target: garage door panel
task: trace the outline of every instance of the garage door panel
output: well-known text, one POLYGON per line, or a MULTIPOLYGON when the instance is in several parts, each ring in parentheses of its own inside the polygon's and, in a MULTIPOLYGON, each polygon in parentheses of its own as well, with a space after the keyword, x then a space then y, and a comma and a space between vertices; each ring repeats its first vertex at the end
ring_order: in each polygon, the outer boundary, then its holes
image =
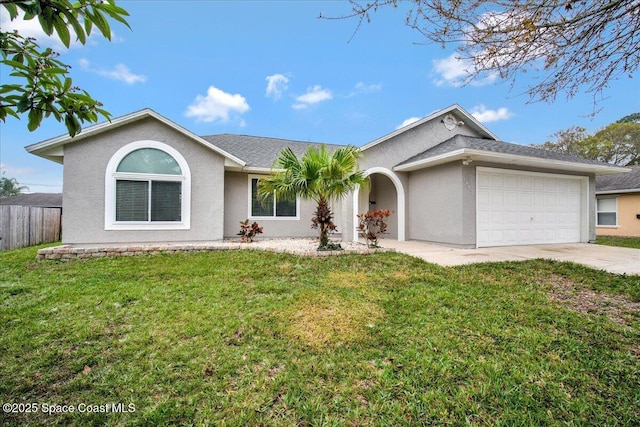
POLYGON ((554 243, 580 242, 581 232, 581 180, 533 173, 502 171, 479 170, 477 177, 478 186, 477 201, 477 226, 478 246, 497 246, 554 243))

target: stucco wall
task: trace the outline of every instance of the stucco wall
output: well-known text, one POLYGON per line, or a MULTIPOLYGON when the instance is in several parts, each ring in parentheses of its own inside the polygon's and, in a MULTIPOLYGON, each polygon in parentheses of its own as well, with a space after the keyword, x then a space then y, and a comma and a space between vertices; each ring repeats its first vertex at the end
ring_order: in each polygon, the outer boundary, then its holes
POLYGON ((442 243, 458 246, 475 246, 475 206, 469 206, 471 188, 467 182, 467 173, 463 173, 462 163, 451 163, 409 173, 409 197, 411 201, 409 205, 408 238, 411 239, 442 243))
POLYGON ((72 243, 168 242, 217 240, 223 238, 224 196, 224 158, 171 128, 152 118, 147 118, 109 131, 87 139, 65 145, 64 154, 63 243, 72 243), (189 230, 105 230, 105 176, 107 164, 115 152, 126 144, 142 140, 152 140, 164 143, 176 149, 185 159, 191 170, 191 225, 189 230))
MULTIPOLYGON (((578 173, 571 173, 550 169, 523 167, 482 162, 474 162, 466 167, 459 161, 409 173, 409 185, 408 238, 464 247, 476 247, 476 167, 482 166, 500 169, 581 176, 586 175, 578 173)), ((580 240, 586 242, 595 240, 595 179, 593 175, 588 175, 588 187, 582 196, 584 202, 588 205, 581 219, 585 229, 580 240)))
MULTIPOLYGON (((238 172, 225 172, 225 193, 224 202, 225 206, 224 229, 224 237, 229 238, 235 238, 239 230, 239 222, 248 218, 249 212, 249 178, 250 174, 238 172)), ((316 207, 315 202, 307 200, 300 200, 300 206, 299 219, 263 218, 256 220, 265 232, 258 237, 262 238, 285 237, 314 237, 318 235, 318 231, 311 228, 311 220, 316 207)), ((332 206, 334 214, 334 222, 338 227, 338 231, 342 233, 342 205, 338 202, 334 202, 332 206)))
MULTIPOLYGON (((640 193, 633 194, 621 194, 617 196, 618 216, 618 227, 596 227, 596 234, 604 236, 615 236, 640 237, 640 220, 636 217, 640 212, 640 193)), ((614 196, 603 196, 601 197, 616 197, 614 196)))
MULTIPOLYGON (((421 153, 434 146, 449 139, 458 134, 473 136, 480 136, 466 125, 457 126, 451 131, 446 128, 441 121, 448 113, 406 131, 390 139, 369 148, 364 151, 364 157, 360 163, 363 170, 375 166, 386 167, 384 168, 391 169, 398 164, 417 154, 421 153)), ((455 117, 460 120, 463 117, 455 117)))
MULTIPOLYGON (((385 168, 390 173, 396 176, 401 184, 405 197, 404 210, 405 214, 404 221, 405 225, 404 230, 406 239, 415 238, 410 236, 410 218, 413 212, 418 212, 411 206, 415 202, 409 193, 410 184, 409 173, 393 172, 393 167, 409 158, 426 150, 458 134, 473 136, 480 135, 467 125, 457 126, 452 130, 448 130, 441 121, 449 112, 428 122, 397 135, 364 151, 360 164, 360 169, 366 171, 372 168, 385 168)), ((344 208, 343 216, 349 229, 353 230, 356 226, 353 222, 353 201, 344 208)), ((393 190, 393 197, 397 197, 397 192, 391 181, 389 189, 393 190)), ((399 221, 400 210, 396 209, 394 221, 399 221)), ((358 211, 362 211, 367 208, 363 203, 359 203, 358 211)), ((394 230, 394 234, 397 239, 397 224, 389 228, 394 230)), ((381 176, 380 172, 372 175, 372 177, 381 176)), ((416 202, 420 205, 424 200, 416 202)), ((464 117, 455 117, 460 120, 464 117)), ((380 198, 380 194, 375 197, 380 198)))

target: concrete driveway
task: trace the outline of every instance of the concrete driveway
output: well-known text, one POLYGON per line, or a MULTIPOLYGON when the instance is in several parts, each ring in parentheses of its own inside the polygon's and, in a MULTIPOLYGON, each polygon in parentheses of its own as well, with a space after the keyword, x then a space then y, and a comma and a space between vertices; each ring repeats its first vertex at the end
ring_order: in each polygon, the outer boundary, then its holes
POLYGON ((589 244, 563 244, 499 247, 475 249, 457 249, 424 242, 414 241, 399 242, 394 240, 382 239, 381 246, 395 249, 400 252, 420 258, 430 262, 445 266, 451 266, 483 262, 518 261, 540 258, 574 262, 618 274, 640 274, 640 249, 636 249, 589 244))

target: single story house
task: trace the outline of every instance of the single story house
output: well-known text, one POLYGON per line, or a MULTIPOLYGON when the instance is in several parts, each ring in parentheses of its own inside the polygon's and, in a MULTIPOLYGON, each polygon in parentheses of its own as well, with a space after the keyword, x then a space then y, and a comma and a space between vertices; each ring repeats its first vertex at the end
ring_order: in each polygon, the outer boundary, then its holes
MULTIPOLYGON (((361 168, 371 179, 370 185, 335 203, 336 221, 343 240, 357 239, 357 214, 372 209, 393 209, 388 237, 400 240, 413 239, 461 247, 475 247, 594 241, 595 237, 596 210, 595 175, 626 172, 626 169, 587 159, 504 142, 458 105, 453 105, 362 146, 361 168)), ((289 146, 297 154, 302 154, 311 143, 243 135, 198 136, 150 109, 146 109, 86 128, 74 138, 65 135, 27 146, 30 153, 64 164, 63 199, 64 214, 63 242, 67 244, 213 241, 236 236, 240 222, 247 218, 260 222, 266 237, 315 236, 309 224, 315 207, 311 201, 273 200, 264 206, 256 201, 258 179, 267 175, 280 150, 289 146)))
POLYGON ((597 199, 596 212, 596 235, 640 237, 640 165, 631 167, 631 172, 619 175, 605 175, 596 177, 596 195, 597 199))

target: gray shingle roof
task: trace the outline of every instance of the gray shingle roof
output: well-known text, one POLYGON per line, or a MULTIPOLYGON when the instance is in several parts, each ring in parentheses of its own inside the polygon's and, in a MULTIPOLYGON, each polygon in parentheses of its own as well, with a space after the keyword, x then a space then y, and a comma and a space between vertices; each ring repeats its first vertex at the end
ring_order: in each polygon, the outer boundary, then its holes
POLYGON ((16 205, 21 206, 44 207, 62 207, 62 193, 32 193, 30 194, 21 194, 6 198, 0 198, 0 205, 16 205))
MULTIPOLYGON (((296 141, 276 138, 229 134, 219 134, 217 135, 203 136, 202 138, 229 153, 245 161, 248 167, 271 168, 273 163, 282 149, 290 147, 297 156, 301 156, 309 146, 319 146, 323 143, 296 141)), ((342 146, 333 144, 324 144, 329 149, 334 149, 342 146)))
POLYGON ((612 166, 608 164, 591 159, 587 159, 572 155, 555 152, 538 148, 499 141, 461 135, 455 135, 455 136, 439 144, 396 165, 399 166, 427 159, 462 149, 474 149, 489 152, 500 153, 545 159, 597 165, 612 166))
POLYGON ((596 179, 596 192, 609 191, 616 191, 627 190, 640 189, 640 165, 638 166, 633 166, 631 172, 621 174, 597 176, 596 179))

